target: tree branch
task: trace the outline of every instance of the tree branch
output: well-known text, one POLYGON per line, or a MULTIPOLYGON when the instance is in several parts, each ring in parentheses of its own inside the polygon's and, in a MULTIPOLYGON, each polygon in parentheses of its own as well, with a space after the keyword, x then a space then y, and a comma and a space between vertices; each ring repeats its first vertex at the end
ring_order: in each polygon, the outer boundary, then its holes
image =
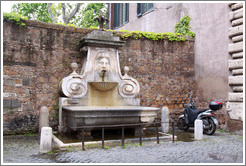
POLYGON ((62 7, 63 20, 66 25, 67 25, 68 21, 67 23, 66 12, 66 7, 65 3, 61 3, 62 7))
POLYGON ((52 23, 56 23, 56 19, 55 19, 53 14, 51 8, 52 3, 47 3, 47 9, 50 16, 51 20, 52 23))
POLYGON ((71 13, 68 15, 66 19, 67 19, 67 22, 69 22, 72 18, 78 11, 80 7, 81 3, 78 3, 71 13))

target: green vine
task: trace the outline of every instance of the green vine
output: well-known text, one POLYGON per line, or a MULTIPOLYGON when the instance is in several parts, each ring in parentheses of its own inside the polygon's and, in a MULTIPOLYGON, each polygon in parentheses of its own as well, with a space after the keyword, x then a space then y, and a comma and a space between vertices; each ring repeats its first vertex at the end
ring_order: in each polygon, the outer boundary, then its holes
POLYGON ((56 24, 66 26, 74 27, 75 28, 80 28, 76 26, 77 25, 71 24, 67 24, 67 25, 64 23, 54 23, 56 24))
POLYGON ((11 20, 15 22, 17 25, 23 26, 27 25, 22 21, 29 19, 28 18, 20 15, 21 14, 12 13, 8 13, 4 12, 3 15, 3 21, 10 20, 11 22, 11 20))
MULTIPOLYGON (((120 38, 127 40, 125 39, 132 38, 136 39, 145 38, 151 40, 159 40, 168 39, 170 41, 185 41, 185 36, 179 33, 166 32, 162 33, 149 32, 139 31, 133 31, 123 30, 123 29, 118 31, 109 29, 105 30, 108 31, 115 33, 113 34, 122 37, 120 38)), ((98 27, 92 27, 91 25, 90 29, 93 29, 98 30, 98 27)))
POLYGON ((190 17, 187 15, 183 17, 175 26, 175 33, 179 33, 184 35, 188 35, 192 37, 195 37, 195 33, 193 33, 190 29, 190 23, 191 17, 190 17))
POLYGON ((185 36, 189 35, 187 36, 195 37, 195 33, 193 33, 190 29, 190 23, 191 17, 190 17, 187 15, 186 14, 175 26, 175 33, 170 32, 158 33, 150 32, 136 31, 118 30, 120 31, 110 30, 106 30, 108 31, 112 31, 114 34, 119 36, 123 39, 133 38, 137 39, 144 38, 151 40, 160 40, 167 39, 170 41, 185 41, 185 36))
POLYGON ((185 41, 185 37, 182 34, 178 33, 167 32, 161 33, 148 32, 138 31, 132 31, 122 30, 116 31, 112 30, 108 30, 106 31, 111 31, 116 35, 120 36, 123 39, 133 38, 137 39, 144 38, 151 40, 159 40, 168 39, 170 41, 185 41))
MULTIPOLYGON (((119 30, 119 31, 107 29, 106 31, 110 31, 114 33, 115 35, 119 36, 123 39, 133 38, 138 39, 145 38, 147 39, 156 41, 157 40, 162 40, 167 39, 170 41, 185 41, 185 35, 188 35, 192 37, 195 37, 195 34, 191 31, 190 30, 190 22, 191 18, 187 15, 186 14, 175 26, 175 33, 169 32, 159 33, 149 32, 137 31, 119 30)), ((19 14, 11 13, 3 13, 3 20, 14 20, 17 25, 25 26, 26 24, 22 21, 27 20, 27 17, 24 17, 19 14)), ((73 24, 69 24, 65 25, 64 23, 55 23, 57 24, 65 26, 71 26, 76 28, 80 28, 73 24)), ((90 29, 98 29, 98 27, 92 27, 91 25, 90 29)))
POLYGON ((100 28, 93 26, 91 26, 88 28, 98 30, 100 28))

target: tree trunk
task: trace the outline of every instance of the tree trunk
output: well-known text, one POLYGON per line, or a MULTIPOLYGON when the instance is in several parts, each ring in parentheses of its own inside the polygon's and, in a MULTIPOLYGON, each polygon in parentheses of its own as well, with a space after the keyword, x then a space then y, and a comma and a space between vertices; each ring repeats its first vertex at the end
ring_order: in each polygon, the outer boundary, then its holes
POLYGON ((47 3, 47 9, 49 13, 51 20, 52 23, 56 23, 57 21, 52 12, 51 7, 52 3, 47 3))
POLYGON ((62 3, 62 8, 63 20, 66 25, 67 25, 72 18, 78 11, 80 7, 81 3, 78 3, 75 8, 74 8, 70 14, 66 15, 66 7, 65 3, 62 3))
POLYGON ((66 7, 65 3, 62 3, 62 12, 63 22, 67 25, 66 12, 66 7))

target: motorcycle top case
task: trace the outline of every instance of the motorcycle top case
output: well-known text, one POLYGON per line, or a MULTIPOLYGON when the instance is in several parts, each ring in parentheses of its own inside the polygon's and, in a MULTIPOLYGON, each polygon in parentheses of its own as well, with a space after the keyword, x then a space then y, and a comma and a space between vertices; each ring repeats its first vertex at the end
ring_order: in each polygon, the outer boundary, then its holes
POLYGON ((223 105, 222 102, 218 101, 213 101, 209 103, 209 108, 212 110, 217 110, 221 109, 223 105))

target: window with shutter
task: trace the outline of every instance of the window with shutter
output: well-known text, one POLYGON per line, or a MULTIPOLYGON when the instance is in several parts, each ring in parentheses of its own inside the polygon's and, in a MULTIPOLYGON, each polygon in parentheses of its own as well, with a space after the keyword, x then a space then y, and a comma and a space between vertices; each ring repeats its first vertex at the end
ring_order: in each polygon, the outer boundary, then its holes
POLYGON ((137 3, 137 16, 139 17, 143 15, 145 13, 150 11, 154 9, 154 4, 152 3, 137 3))
POLYGON ((129 3, 114 3, 113 6, 113 29, 115 29, 120 26, 123 25, 129 21, 129 3))
POLYGON ((142 15, 141 4, 142 3, 137 3, 137 16, 141 16, 142 15))

